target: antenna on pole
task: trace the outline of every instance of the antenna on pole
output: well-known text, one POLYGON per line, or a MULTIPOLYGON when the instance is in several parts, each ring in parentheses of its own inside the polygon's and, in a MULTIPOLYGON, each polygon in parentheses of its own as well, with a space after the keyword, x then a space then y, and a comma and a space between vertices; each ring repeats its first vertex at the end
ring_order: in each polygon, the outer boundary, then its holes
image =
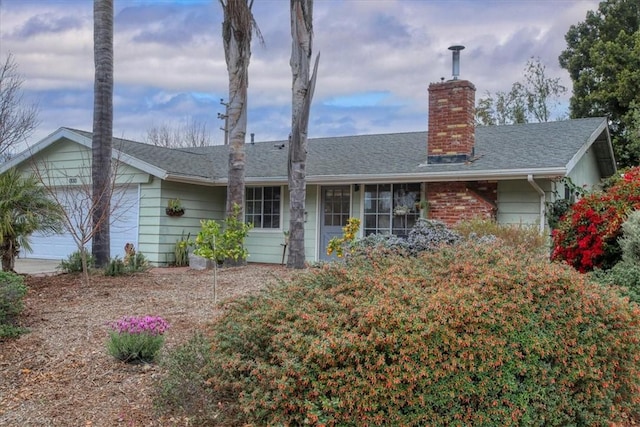
POLYGON ((220 113, 217 114, 217 118, 220 119, 224 119, 225 122, 224 127, 219 128, 224 131, 224 145, 228 145, 229 141, 228 140, 228 110, 229 104, 224 102, 224 101, 221 97, 220 102, 220 104, 224 106, 225 106, 225 112, 224 114, 220 113))
POLYGON ((464 49, 465 47, 461 45, 454 45, 447 48, 452 51, 452 70, 453 80, 458 80, 460 73, 460 51, 464 49))

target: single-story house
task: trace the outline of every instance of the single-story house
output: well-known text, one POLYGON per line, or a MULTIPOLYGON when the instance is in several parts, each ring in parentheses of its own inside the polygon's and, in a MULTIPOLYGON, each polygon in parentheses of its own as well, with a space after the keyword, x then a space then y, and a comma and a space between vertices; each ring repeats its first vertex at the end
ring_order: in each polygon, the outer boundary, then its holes
MULTIPOLYGON (((568 176, 575 185, 591 188, 617 171, 606 118, 591 118, 544 123, 475 127, 475 86, 468 81, 455 79, 429 85, 429 131, 308 139, 305 257, 311 262, 325 259, 328 239, 340 234, 349 217, 361 218, 361 234, 382 233, 406 234, 419 217, 438 219, 450 224, 472 217, 495 218, 499 223, 536 225, 545 231, 545 204, 565 195, 565 189, 559 179, 568 176)), ((123 255, 125 243, 130 242, 155 265, 171 265, 176 241, 199 232, 201 219, 223 219, 225 210, 228 152, 228 146, 169 149, 114 137, 113 159, 118 166, 119 198, 111 226, 112 256, 123 255), (164 212, 170 199, 180 199, 185 211, 183 216, 169 216, 164 212)), ((285 232, 288 228, 289 204, 287 180, 287 141, 246 143, 246 220, 254 224, 246 243, 252 262, 281 263, 285 232)), ((29 174, 37 164, 62 194, 71 195, 90 178, 91 133, 62 127, 0 167, 0 173, 14 166, 29 174)), ((64 259, 77 248, 68 233, 54 236, 33 235, 31 258, 64 259)))

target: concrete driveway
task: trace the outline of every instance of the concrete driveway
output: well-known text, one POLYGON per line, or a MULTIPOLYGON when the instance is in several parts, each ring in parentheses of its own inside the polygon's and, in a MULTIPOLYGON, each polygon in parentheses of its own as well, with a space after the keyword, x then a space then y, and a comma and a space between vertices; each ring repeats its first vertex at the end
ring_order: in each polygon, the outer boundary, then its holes
POLYGON ((60 260, 49 260, 25 258, 19 258, 15 260, 15 272, 22 274, 53 274, 58 273, 57 267, 60 263, 60 260))

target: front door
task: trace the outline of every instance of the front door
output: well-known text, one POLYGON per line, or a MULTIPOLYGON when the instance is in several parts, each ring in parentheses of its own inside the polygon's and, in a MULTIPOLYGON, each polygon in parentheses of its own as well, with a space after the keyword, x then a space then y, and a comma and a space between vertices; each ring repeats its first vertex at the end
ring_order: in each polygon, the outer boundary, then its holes
POLYGON ((324 261, 335 259, 335 255, 327 256, 326 249, 331 238, 343 236, 343 227, 347 224, 350 214, 350 208, 351 202, 350 193, 351 191, 350 186, 332 186, 322 188, 321 197, 321 209, 322 215, 320 223, 320 259, 324 261))

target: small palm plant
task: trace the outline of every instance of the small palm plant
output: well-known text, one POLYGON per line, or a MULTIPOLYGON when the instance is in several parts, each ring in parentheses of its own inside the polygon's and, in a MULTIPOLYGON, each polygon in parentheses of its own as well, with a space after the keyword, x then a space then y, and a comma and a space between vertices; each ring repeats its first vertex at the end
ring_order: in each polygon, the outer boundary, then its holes
POLYGON ((47 189, 41 185, 35 176, 23 176, 14 168, 0 175, 0 254, 3 271, 13 271, 16 257, 21 249, 30 251, 29 236, 35 231, 52 232, 60 232, 62 228, 63 211, 59 204, 48 197, 47 189))

